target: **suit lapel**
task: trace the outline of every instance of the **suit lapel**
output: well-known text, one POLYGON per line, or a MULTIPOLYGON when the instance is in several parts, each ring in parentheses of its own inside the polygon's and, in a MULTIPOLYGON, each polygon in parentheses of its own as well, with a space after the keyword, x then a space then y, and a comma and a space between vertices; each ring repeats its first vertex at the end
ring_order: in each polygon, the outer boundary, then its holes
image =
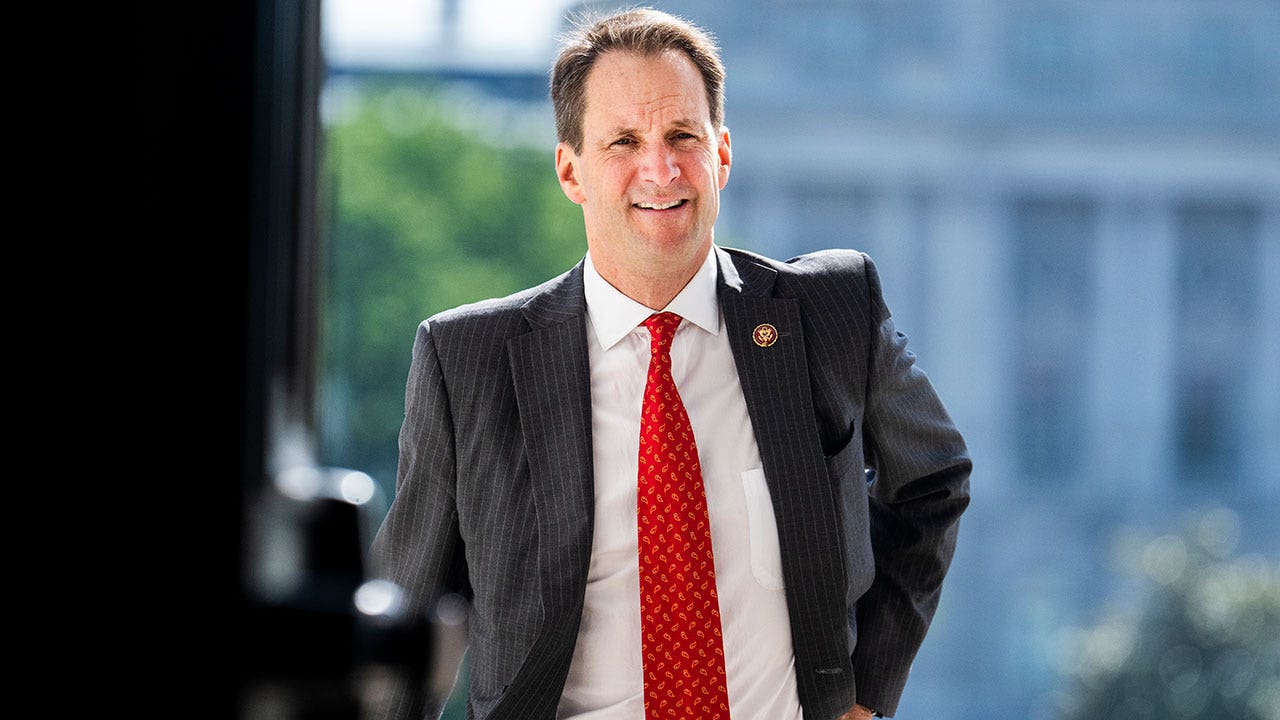
POLYGON ((522 309, 531 331, 508 340, 508 350, 539 529, 539 572, 544 615, 542 627, 529 653, 539 670, 534 673, 520 673, 507 698, 540 697, 554 689, 556 698, 570 659, 578 630, 592 542, 594 496, 589 363, 586 334, 582 263, 532 298, 522 309))
POLYGON ((717 248, 720 270, 719 296, 728 337, 760 452, 776 518, 796 655, 801 668, 828 670, 848 663, 839 523, 824 460, 812 400, 801 306, 796 298, 775 297, 776 270, 741 256, 733 255, 717 248), (771 324, 778 334, 775 343, 764 348, 753 339, 757 326, 771 324))

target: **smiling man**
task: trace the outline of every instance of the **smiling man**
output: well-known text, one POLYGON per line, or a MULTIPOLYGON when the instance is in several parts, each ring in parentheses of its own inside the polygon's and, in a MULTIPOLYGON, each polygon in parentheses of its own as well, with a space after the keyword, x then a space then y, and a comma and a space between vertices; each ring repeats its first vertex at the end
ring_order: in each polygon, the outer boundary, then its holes
POLYGON ((728 130, 713 121, 701 75, 685 51, 656 49, 648 54, 614 51, 599 55, 587 76, 579 121, 570 141, 561 141, 556 150, 556 169, 567 197, 582 206, 591 258, 600 274, 622 293, 652 308, 662 309, 683 288, 709 254, 719 207, 719 192, 728 181, 731 158, 728 130))
POLYGON ((970 463, 963 441, 889 316, 872 261, 856 251, 826 251, 782 262, 714 245, 714 226, 732 162, 730 136, 723 120, 724 69, 709 35, 684 21, 653 10, 634 10, 580 27, 564 46, 553 69, 551 91, 559 137, 554 166, 565 195, 582 208, 588 248, 579 266, 535 289, 441 313, 419 326, 408 387, 396 497, 372 550, 376 572, 406 588, 413 609, 424 612, 443 591, 456 590, 471 596, 469 718, 824 720, 892 715, 937 604, 968 495, 970 463))

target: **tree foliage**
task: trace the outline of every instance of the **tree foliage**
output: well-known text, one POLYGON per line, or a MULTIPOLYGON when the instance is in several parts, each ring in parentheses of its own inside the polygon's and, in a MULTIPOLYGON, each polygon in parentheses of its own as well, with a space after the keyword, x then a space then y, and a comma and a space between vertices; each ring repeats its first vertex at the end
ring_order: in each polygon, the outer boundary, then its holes
POLYGON ((1280 720, 1280 565, 1260 556, 1229 558, 1238 533, 1238 521, 1232 512, 1221 508, 1196 518, 1182 535, 1169 535, 1130 545, 1125 564, 1148 585, 1147 601, 1140 613, 1115 613, 1084 633, 1071 672, 1074 682, 1063 715, 1066 720, 1103 719, 1130 720, 1166 720, 1212 718, 1239 720, 1280 720))
POLYGON ((468 302, 503 295, 537 284, 567 269, 586 252, 580 210, 563 196, 554 175, 552 149, 498 148, 451 118, 441 94, 426 83, 359 82, 342 95, 325 141, 329 211, 323 295, 320 409, 322 455, 325 462, 368 470, 389 490, 396 461, 396 437, 403 417, 404 390, 416 325, 430 314, 468 302))

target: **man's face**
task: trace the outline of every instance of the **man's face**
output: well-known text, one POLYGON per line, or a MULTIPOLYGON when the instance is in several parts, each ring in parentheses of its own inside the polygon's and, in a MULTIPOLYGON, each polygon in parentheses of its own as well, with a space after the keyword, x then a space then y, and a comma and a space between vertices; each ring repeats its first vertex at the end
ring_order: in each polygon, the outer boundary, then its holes
POLYGON ((557 171, 566 196, 583 208, 587 238, 594 262, 600 269, 645 274, 684 270, 701 262, 710 248, 719 207, 719 192, 727 182, 731 160, 728 130, 712 127, 703 79, 693 62, 682 52, 670 51, 651 57, 616 51, 599 56, 586 81, 581 153, 562 143, 556 148, 557 171))

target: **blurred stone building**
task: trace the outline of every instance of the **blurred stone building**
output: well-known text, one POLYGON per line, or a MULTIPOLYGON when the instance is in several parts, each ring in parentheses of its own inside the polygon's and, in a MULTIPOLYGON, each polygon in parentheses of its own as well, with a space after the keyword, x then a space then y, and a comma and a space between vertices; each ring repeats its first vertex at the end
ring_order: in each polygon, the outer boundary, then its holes
POLYGON ((890 304, 968 439, 975 457, 974 500, 937 626, 918 662, 905 717, 1024 717, 1051 716, 1050 693, 1073 628, 1098 614, 1114 581, 1107 559, 1117 530, 1130 525, 1160 531, 1187 509, 1223 503, 1241 515, 1247 548, 1276 556, 1280 543, 1272 516, 1280 498, 1280 8, 1273 2, 1020 2, 1008 0, 901 0, 894 2, 690 2, 688 15, 718 30, 730 70, 727 115, 735 143, 735 165, 719 227, 724 235, 780 257, 830 245, 864 248, 879 264, 890 304))

